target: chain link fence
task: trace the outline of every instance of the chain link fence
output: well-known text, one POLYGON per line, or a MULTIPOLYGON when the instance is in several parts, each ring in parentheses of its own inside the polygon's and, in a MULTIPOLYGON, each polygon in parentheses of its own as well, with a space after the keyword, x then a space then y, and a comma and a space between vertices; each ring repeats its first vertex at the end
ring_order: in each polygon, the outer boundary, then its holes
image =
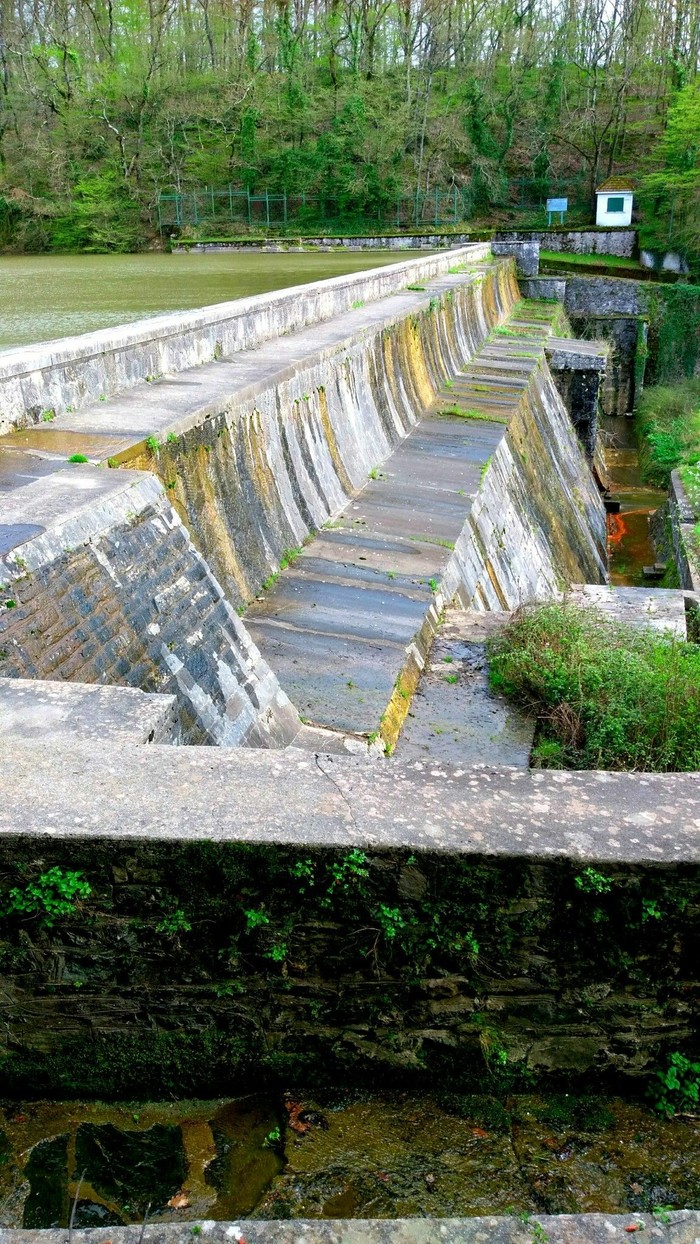
POLYGON ((585 183, 545 183, 541 180, 518 178, 504 183, 498 194, 485 201, 483 191, 477 195, 471 187, 453 187, 399 196, 368 212, 360 203, 331 196, 265 192, 260 193, 228 187, 224 189, 200 188, 188 192, 161 192, 157 203, 158 225, 162 235, 188 227, 240 225, 253 229, 296 227, 321 228, 339 227, 342 222, 360 223, 363 229, 397 230, 434 228, 457 225, 495 208, 529 212, 544 209, 547 197, 568 197, 570 211, 583 210, 588 205, 585 183))

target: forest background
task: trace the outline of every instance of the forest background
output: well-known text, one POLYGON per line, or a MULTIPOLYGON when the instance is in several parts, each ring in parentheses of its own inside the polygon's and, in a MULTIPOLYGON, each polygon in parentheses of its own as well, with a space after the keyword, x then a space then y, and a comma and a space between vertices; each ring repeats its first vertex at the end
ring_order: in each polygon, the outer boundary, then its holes
POLYGON ((636 175, 644 245, 682 251, 696 263, 700 249, 700 0, 0 0, 0 245, 16 250, 134 250, 158 244, 158 203, 164 193, 185 193, 206 187, 297 197, 297 224, 351 229, 391 227, 399 200, 451 193, 463 219, 476 223, 536 223, 531 211, 549 193, 569 193, 573 219, 591 220, 595 186, 614 172, 636 175))

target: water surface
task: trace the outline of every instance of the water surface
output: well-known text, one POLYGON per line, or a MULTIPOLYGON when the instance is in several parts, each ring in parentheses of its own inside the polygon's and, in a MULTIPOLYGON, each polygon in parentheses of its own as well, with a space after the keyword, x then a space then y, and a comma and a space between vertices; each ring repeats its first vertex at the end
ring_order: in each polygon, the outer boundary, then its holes
POLYGON ((0 256, 0 348, 78 334, 166 312, 193 308, 403 261, 408 257, 405 252, 371 251, 356 253, 274 253, 244 252, 185 254, 0 256))
POLYGON ((659 1207, 700 1208, 700 1124, 694 1116, 662 1119, 641 1102, 572 1095, 429 1095, 395 1092, 326 1096, 316 1100, 285 1097, 141 1104, 61 1103, 5 1103, 0 1112, 0 1227, 66 1227, 73 1204, 77 1227, 143 1222, 144 1215, 162 1222, 251 1218, 436 1217, 513 1213, 630 1213, 651 1212, 659 1207))

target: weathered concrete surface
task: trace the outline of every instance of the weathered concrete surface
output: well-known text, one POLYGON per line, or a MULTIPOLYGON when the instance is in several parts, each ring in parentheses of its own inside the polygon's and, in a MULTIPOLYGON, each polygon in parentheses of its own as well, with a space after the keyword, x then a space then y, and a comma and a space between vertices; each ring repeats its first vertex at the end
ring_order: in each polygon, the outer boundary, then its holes
POLYGON ((196 550, 156 477, 140 472, 114 472, 79 464, 0 496, 0 570, 4 593, 0 598, 0 672, 1 676, 117 683, 177 695, 185 742, 277 747, 290 741, 299 729, 298 716, 228 602, 205 560, 196 550))
POLYGON ((234 606, 250 600, 265 580, 277 571, 287 549, 296 547, 341 508, 407 432, 443 382, 478 348, 490 327, 500 322, 518 294, 510 264, 479 264, 430 282, 425 289, 406 291, 279 341, 237 354, 234 360, 193 369, 180 378, 144 384, 114 399, 2 439, 0 457, 16 485, 29 473, 27 454, 53 458, 54 470, 72 453, 158 472, 175 506, 234 606), (19 471, 11 461, 17 453, 23 454, 19 471), (147 436, 158 451, 145 445, 147 436))
POLYGON ((435 418, 421 422, 331 528, 321 533, 280 577, 276 584, 247 610, 245 624, 302 716, 316 723, 365 734, 378 730, 411 646, 428 644, 421 634, 424 625, 431 634, 441 606, 434 600, 470 505, 479 488, 480 471, 503 437, 502 425, 435 418))
POLYGON ((494 233, 494 240, 537 241, 543 250, 577 254, 604 254, 630 258, 635 256, 637 248, 637 231, 633 229, 616 229, 598 228, 568 229, 560 227, 551 229, 533 230, 515 229, 511 230, 501 229, 494 233))
MULTIPOLYGON (((246 612, 246 625, 302 716, 317 724, 368 734, 379 730, 389 747, 394 744, 441 610, 455 595, 470 608, 494 607, 494 589, 507 609, 553 592, 560 580, 605 578, 604 509, 547 371, 540 368, 549 332, 558 319, 558 308, 516 308, 500 335, 491 337, 439 394, 436 412, 415 426, 365 488, 322 535, 316 538, 246 612), (497 528, 484 519, 483 497, 494 496, 497 528), (475 513, 481 514, 481 530, 474 529, 475 513)), ((556 357, 602 363, 598 348, 557 341, 553 348, 556 357)))
POLYGON ((700 550, 696 533, 697 520, 694 510, 689 501, 678 471, 672 471, 669 495, 669 512, 674 553, 682 587, 696 593, 700 593, 700 550))
POLYGON ((686 615, 683 591, 674 589, 608 586, 604 585, 575 586, 566 594, 566 598, 575 604, 594 607, 615 621, 672 633, 679 639, 686 639, 686 615))
POLYGON ((462 259, 475 260, 488 256, 488 247, 483 244, 439 255, 313 283, 188 312, 168 314, 123 326, 2 352, 0 359, 0 431, 37 422, 45 410, 57 414, 127 389, 151 377, 180 372, 294 332, 351 310, 354 303, 374 301, 404 288, 406 284, 437 276, 462 259))
POLYGON ((21 740, 0 755, 0 784, 4 792, 0 815, 0 833, 26 839, 47 834, 64 838, 97 837, 118 843, 137 840, 274 842, 327 846, 408 847, 459 853, 640 862, 700 861, 700 786, 697 775, 575 773, 393 762, 370 764, 361 759, 310 755, 293 748, 280 752, 234 749, 147 747, 61 742, 40 751, 21 740))
MULTIPOLYGON (((655 1244, 695 1244, 700 1232, 700 1212, 688 1210, 673 1210, 656 1215, 628 1214, 535 1215, 526 1219, 514 1215, 448 1219, 257 1221, 248 1219, 230 1223, 207 1221, 200 1223, 200 1234, 212 1244, 532 1244, 537 1241, 549 1244, 624 1244, 631 1229, 655 1244)), ((75 1229, 72 1234, 73 1244, 141 1244, 141 1226, 75 1229)), ((143 1234, 144 1244, 192 1244, 192 1223, 177 1224, 148 1224, 143 1234)), ((65 1244, 65 1230, 4 1230, 0 1231, 0 1244, 65 1244)))
POLYGON ((434 641, 396 746, 395 755, 400 761, 422 760, 460 765, 487 764, 527 768, 535 730, 535 721, 489 689, 485 641, 509 619, 512 614, 499 612, 477 613, 448 609, 434 641))
POLYGON ((103 740, 107 738, 114 742, 175 743, 179 741, 179 722, 175 695, 149 694, 131 688, 51 681, 0 678, 0 739, 9 744, 21 738, 46 747, 61 738, 82 737, 103 740))
POLYGON ((539 263, 540 241, 530 239, 521 241, 501 240, 495 238, 491 243, 492 253, 497 256, 505 256, 514 258, 516 263, 516 269, 519 277, 537 277, 539 270, 539 263))

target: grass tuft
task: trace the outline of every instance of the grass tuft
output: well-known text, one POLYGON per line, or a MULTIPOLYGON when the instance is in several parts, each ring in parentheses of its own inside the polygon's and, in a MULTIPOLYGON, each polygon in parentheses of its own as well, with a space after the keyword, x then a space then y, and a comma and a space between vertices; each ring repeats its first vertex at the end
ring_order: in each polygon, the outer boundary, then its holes
POLYGON ((566 603, 523 608, 488 645, 491 687, 522 706, 538 719, 538 737, 533 753, 533 762, 547 768, 594 769, 687 772, 700 769, 700 646, 658 631, 618 623, 592 609, 566 603))

